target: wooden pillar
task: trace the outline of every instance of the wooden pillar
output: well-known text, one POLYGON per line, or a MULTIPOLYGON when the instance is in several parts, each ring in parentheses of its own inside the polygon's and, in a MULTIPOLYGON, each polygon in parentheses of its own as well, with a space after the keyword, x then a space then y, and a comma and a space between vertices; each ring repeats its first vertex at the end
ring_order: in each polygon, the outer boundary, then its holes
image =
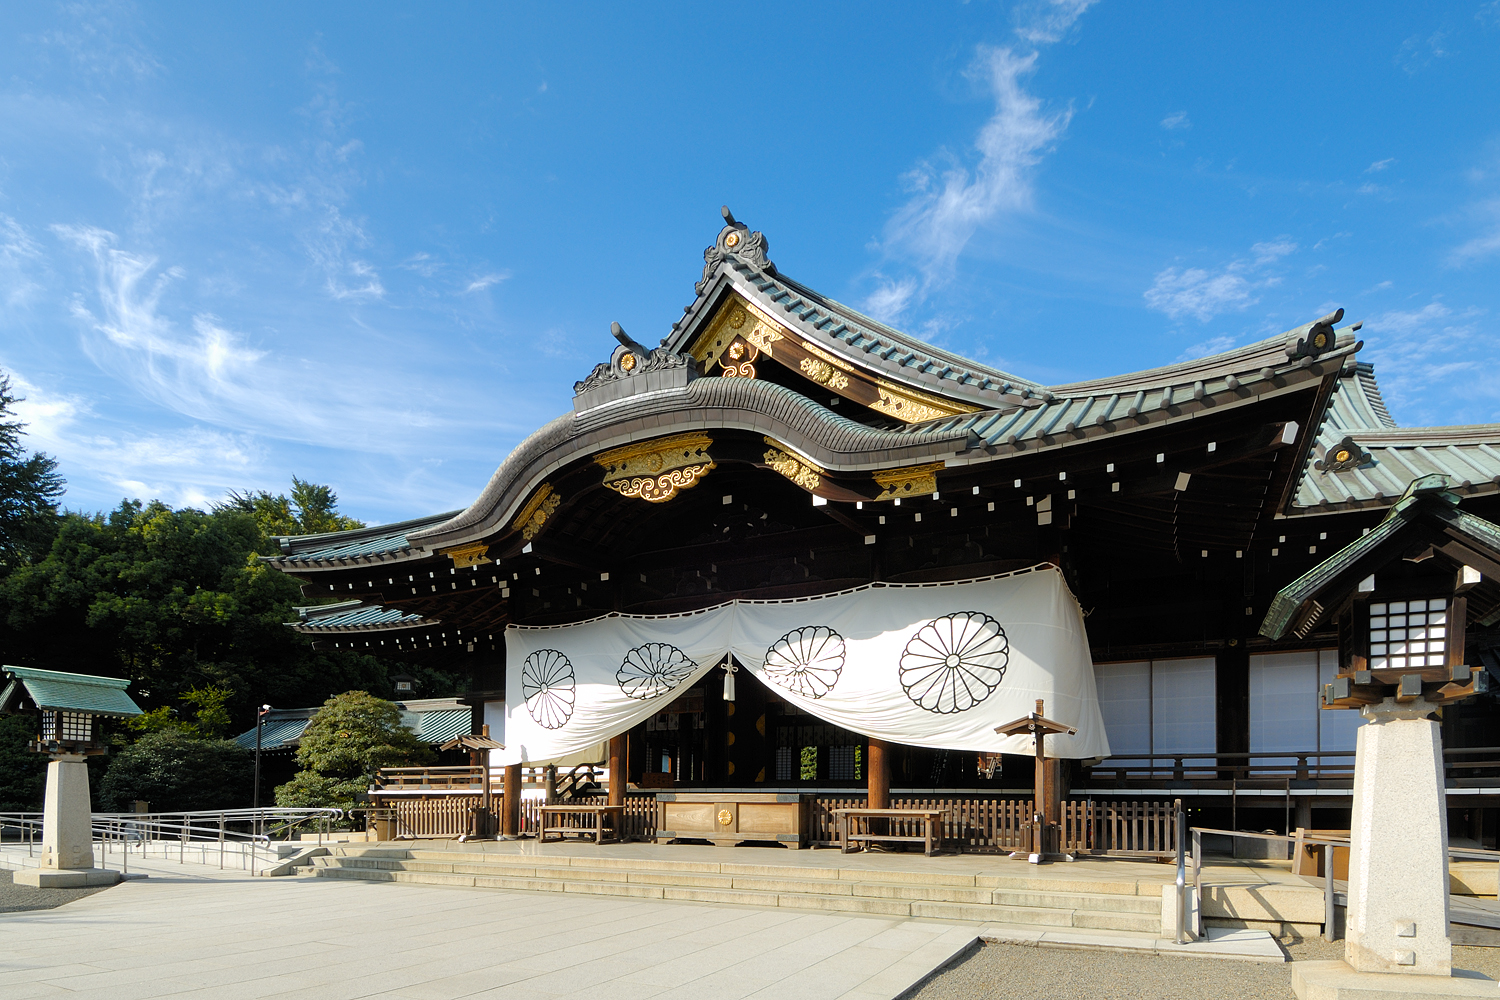
POLYGON ((502 803, 503 813, 502 835, 508 838, 519 837, 521 822, 521 791, 522 777, 520 764, 513 764, 505 767, 504 772, 503 799, 502 803))
POLYGON ((872 737, 869 741, 867 752, 867 774, 868 786, 867 809, 885 809, 890 807, 889 743, 872 737))
POLYGON ((609 774, 608 805, 624 805, 627 781, 626 770, 627 738, 625 733, 611 738, 609 745, 609 774))

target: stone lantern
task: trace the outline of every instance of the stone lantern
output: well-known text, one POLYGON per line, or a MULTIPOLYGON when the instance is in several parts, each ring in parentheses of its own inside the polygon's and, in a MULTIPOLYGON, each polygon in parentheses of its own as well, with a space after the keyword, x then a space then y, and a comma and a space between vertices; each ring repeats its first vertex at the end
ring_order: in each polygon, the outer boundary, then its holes
POLYGON ((1467 625, 1490 612, 1500 571, 1500 526, 1460 510, 1460 499, 1442 475, 1416 479, 1382 522, 1280 590, 1259 630, 1267 639, 1304 638, 1322 621, 1333 625, 1339 641, 1339 672, 1322 690, 1322 708, 1360 710, 1368 721, 1358 732, 1354 779, 1344 961, 1296 963, 1292 986, 1299 997, 1477 995, 1475 980, 1454 974, 1449 926, 1448 838, 1440 726, 1433 716, 1441 707, 1490 691, 1490 675, 1465 646, 1467 625))
POLYGON ((107 753, 107 744, 102 740, 97 719, 104 717, 129 717, 142 712, 126 692, 129 680, 4 665, 5 688, 0 693, 0 713, 34 715, 38 724, 32 750, 49 755, 44 810, 41 867, 15 872, 15 883, 43 887, 70 887, 112 884, 120 879, 120 872, 95 868, 92 841, 92 812, 86 757, 107 753))

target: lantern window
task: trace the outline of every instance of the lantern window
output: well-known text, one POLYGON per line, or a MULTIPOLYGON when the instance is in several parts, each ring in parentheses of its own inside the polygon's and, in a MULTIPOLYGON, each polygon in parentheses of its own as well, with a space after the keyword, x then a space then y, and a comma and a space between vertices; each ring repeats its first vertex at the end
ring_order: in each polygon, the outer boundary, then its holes
POLYGON ((1372 669, 1421 669, 1427 667, 1441 667, 1446 663, 1448 602, 1446 598, 1423 600, 1382 602, 1370 604, 1370 665, 1372 669))
POLYGON ((84 713, 57 711, 43 711, 41 715, 41 738, 43 742, 74 743, 84 743, 92 741, 92 716, 84 713))

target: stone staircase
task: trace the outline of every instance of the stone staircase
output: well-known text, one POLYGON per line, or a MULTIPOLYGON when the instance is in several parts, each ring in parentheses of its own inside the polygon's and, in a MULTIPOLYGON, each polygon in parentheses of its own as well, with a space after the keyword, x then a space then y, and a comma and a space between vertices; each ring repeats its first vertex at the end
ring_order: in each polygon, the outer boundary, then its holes
POLYGON ((908 871, 599 857, 513 855, 490 852, 384 847, 334 846, 329 855, 313 858, 310 874, 318 877, 706 902, 971 921, 1160 933, 1162 903, 1160 895, 1139 895, 1136 882, 1079 882, 1005 875, 965 875, 915 869, 908 871))

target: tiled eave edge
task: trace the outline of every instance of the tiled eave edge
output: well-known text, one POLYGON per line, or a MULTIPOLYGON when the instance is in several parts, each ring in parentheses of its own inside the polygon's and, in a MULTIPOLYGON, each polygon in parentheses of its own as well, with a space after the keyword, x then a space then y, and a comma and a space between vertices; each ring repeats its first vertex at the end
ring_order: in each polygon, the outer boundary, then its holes
POLYGON ((418 621, 383 624, 377 623, 343 626, 318 626, 300 622, 284 623, 294 631, 308 635, 327 634, 367 633, 401 631, 423 628, 441 627, 445 624, 437 619, 424 618, 418 621))
MULTIPOLYGON (((1133 416, 1117 412, 1098 424, 1087 404, 1098 397, 1059 400, 1037 408, 942 419, 912 426, 914 430, 970 429, 981 442, 965 452, 947 460, 948 467, 975 465, 1022 455, 1037 455, 1109 437, 1125 436, 1218 413, 1225 410, 1307 390, 1339 370, 1353 355, 1359 345, 1349 345, 1314 359, 1305 359, 1272 367, 1270 378, 1263 375, 1258 367, 1239 376, 1229 375, 1215 383, 1190 385, 1179 403, 1176 392, 1164 406, 1165 386, 1147 392, 1140 411, 1133 416), (1076 423, 1065 421, 1069 409, 1076 409, 1084 419, 1076 423)), ((1118 410, 1127 409, 1123 400, 1115 404, 1118 410)), ((1305 439, 1305 429, 1298 437, 1305 439)))
POLYGON ((1051 396, 1040 384, 983 366, 931 347, 820 297, 791 280, 763 273, 732 257, 724 262, 704 290, 684 311, 663 344, 682 351, 712 317, 730 289, 762 309, 780 324, 816 346, 828 351, 871 375, 890 379, 914 389, 986 409, 1015 404, 1033 394, 1051 396), (895 356, 910 356, 908 364, 889 363, 895 356))
POLYGON ((1298 485, 1298 495, 1309 490, 1320 497, 1315 504, 1295 504, 1289 515, 1312 516, 1356 510, 1385 509, 1396 503, 1411 481, 1435 473, 1448 477, 1450 491, 1465 497, 1500 493, 1500 424, 1426 428, 1356 428, 1329 430, 1317 456, 1325 459, 1327 451, 1346 434, 1375 459, 1376 467, 1362 466, 1341 472, 1324 473, 1312 467, 1311 458, 1298 485), (1420 458, 1422 465, 1413 464, 1409 457, 1420 458))
POLYGON ((378 565, 390 562, 404 562, 425 557, 430 554, 425 548, 408 545, 389 550, 345 556, 275 556, 261 557, 261 561, 272 564, 287 572, 296 572, 302 569, 334 569, 378 565))
POLYGON ((503 462, 478 500, 469 509, 448 523, 413 537, 428 549, 446 548, 499 535, 534 489, 561 468, 613 447, 689 431, 737 431, 774 437, 830 472, 857 473, 943 460, 969 446, 973 439, 965 432, 884 431, 861 425, 783 387, 751 379, 700 378, 683 387, 641 394, 554 420, 526 440, 503 462))

